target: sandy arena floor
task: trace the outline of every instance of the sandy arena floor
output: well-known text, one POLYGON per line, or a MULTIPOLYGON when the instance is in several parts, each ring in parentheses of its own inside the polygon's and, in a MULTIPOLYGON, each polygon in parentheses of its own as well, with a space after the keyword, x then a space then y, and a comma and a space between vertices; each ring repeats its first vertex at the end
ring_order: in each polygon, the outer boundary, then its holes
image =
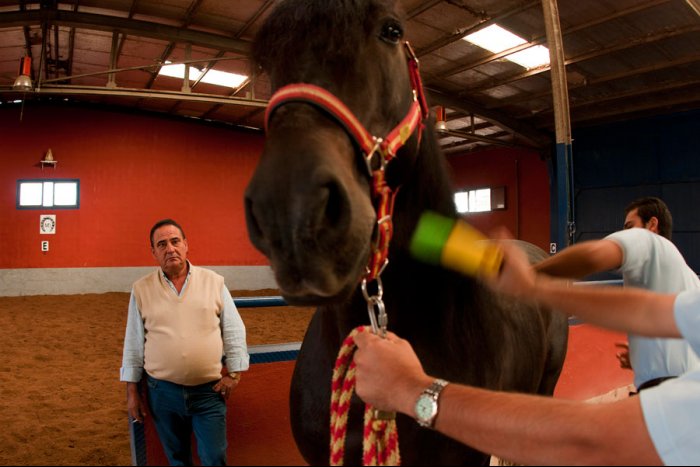
MULTIPOLYGON (((0 465, 131 465, 131 458, 126 419, 125 384, 118 381, 129 296, 128 292, 63 296, 0 297, 0 400, 0 465)), ((313 312, 310 308, 273 307, 269 308, 247 308, 239 310, 247 328, 249 345, 300 342, 313 312)), ((233 297, 277 295, 275 290, 233 291, 233 297)))

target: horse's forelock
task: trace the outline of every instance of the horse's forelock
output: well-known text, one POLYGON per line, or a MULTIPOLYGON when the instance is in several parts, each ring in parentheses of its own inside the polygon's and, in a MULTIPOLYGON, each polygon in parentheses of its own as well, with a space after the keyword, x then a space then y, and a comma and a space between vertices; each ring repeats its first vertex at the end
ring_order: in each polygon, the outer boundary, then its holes
POLYGON ((265 71, 281 70, 285 73, 290 70, 299 69, 299 62, 304 56, 334 60, 340 63, 353 64, 359 46, 366 37, 381 11, 394 11, 396 0, 285 0, 276 7, 259 31, 253 45, 252 56, 255 63, 265 71))

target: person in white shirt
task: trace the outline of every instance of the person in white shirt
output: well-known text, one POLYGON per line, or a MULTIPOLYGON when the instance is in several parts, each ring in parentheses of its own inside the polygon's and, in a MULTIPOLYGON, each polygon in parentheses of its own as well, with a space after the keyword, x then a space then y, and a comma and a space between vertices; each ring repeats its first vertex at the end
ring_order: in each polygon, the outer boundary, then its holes
MULTIPOLYGON (((443 382, 426 374, 410 344, 391 332, 385 340, 368 331, 356 335, 356 388, 358 396, 379 410, 400 412, 413 417, 436 430, 481 451, 518 464, 531 465, 615 464, 630 465, 700 465, 700 416, 700 370, 696 370, 631 397, 608 404, 597 404, 494 391, 443 382), (426 411, 426 400, 434 402, 433 411, 426 411)), ((696 352, 700 352, 700 291, 694 290, 678 294, 658 294, 640 289, 609 287, 574 287, 568 282, 535 273, 523 253, 514 246, 504 243, 504 267, 498 278, 487 283, 495 289, 579 317, 590 323, 647 337, 685 338, 696 352)))
POLYGON ((226 401, 239 383, 242 371, 249 369, 245 327, 222 276, 206 269, 193 266, 187 258, 188 242, 181 226, 172 219, 164 219, 154 225, 150 232, 151 251, 161 268, 134 282, 130 299, 120 380, 127 382, 127 408, 133 423, 142 423, 147 413, 151 415, 170 465, 193 465, 191 439, 193 432, 196 438, 199 458, 203 465, 227 465, 226 401), (148 413, 141 401, 138 385, 143 379, 147 386, 148 413))
MULTIPOLYGON (((649 197, 636 200, 625 209, 624 230, 612 234, 601 240, 583 242, 572 246, 536 265, 535 269, 539 272, 555 276, 579 279, 594 273, 618 269, 622 274, 625 286, 643 288, 654 292, 675 294, 683 291, 700 289, 700 280, 671 241, 672 229, 672 216, 666 204, 658 198, 649 197)), ((618 355, 624 367, 633 369, 635 374, 634 383, 640 391, 700 367, 700 361, 687 342, 681 340, 650 338, 629 334, 629 353, 626 349, 618 355)))

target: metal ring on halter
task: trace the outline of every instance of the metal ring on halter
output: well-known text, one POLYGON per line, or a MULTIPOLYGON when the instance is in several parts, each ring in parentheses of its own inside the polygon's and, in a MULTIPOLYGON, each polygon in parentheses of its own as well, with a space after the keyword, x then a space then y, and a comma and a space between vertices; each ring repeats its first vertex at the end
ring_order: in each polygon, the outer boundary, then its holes
MULTIPOLYGON (((373 304, 375 300, 382 300, 383 294, 383 284, 379 276, 375 278, 377 285, 377 294, 373 296, 370 296, 367 287, 367 278, 363 279, 361 286, 362 292, 365 299, 368 305, 373 304)), ((382 269, 383 272, 386 262, 382 269)))
POLYGON ((384 171, 388 163, 385 156, 384 152, 381 147, 384 140, 381 138, 373 137, 375 143, 372 149, 365 157, 365 163, 371 178, 376 170, 383 171, 384 171), (379 155, 379 167, 376 169, 373 167, 373 163, 375 154, 379 155))

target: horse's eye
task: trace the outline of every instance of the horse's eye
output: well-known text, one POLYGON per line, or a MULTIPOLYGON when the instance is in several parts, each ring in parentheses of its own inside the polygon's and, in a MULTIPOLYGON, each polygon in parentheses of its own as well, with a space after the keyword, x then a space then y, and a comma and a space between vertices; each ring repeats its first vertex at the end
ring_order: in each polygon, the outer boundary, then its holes
POLYGON ((385 24, 382 29, 380 36, 380 38, 386 42, 393 44, 398 44, 403 37, 404 33, 402 26, 398 22, 392 21, 385 24))

